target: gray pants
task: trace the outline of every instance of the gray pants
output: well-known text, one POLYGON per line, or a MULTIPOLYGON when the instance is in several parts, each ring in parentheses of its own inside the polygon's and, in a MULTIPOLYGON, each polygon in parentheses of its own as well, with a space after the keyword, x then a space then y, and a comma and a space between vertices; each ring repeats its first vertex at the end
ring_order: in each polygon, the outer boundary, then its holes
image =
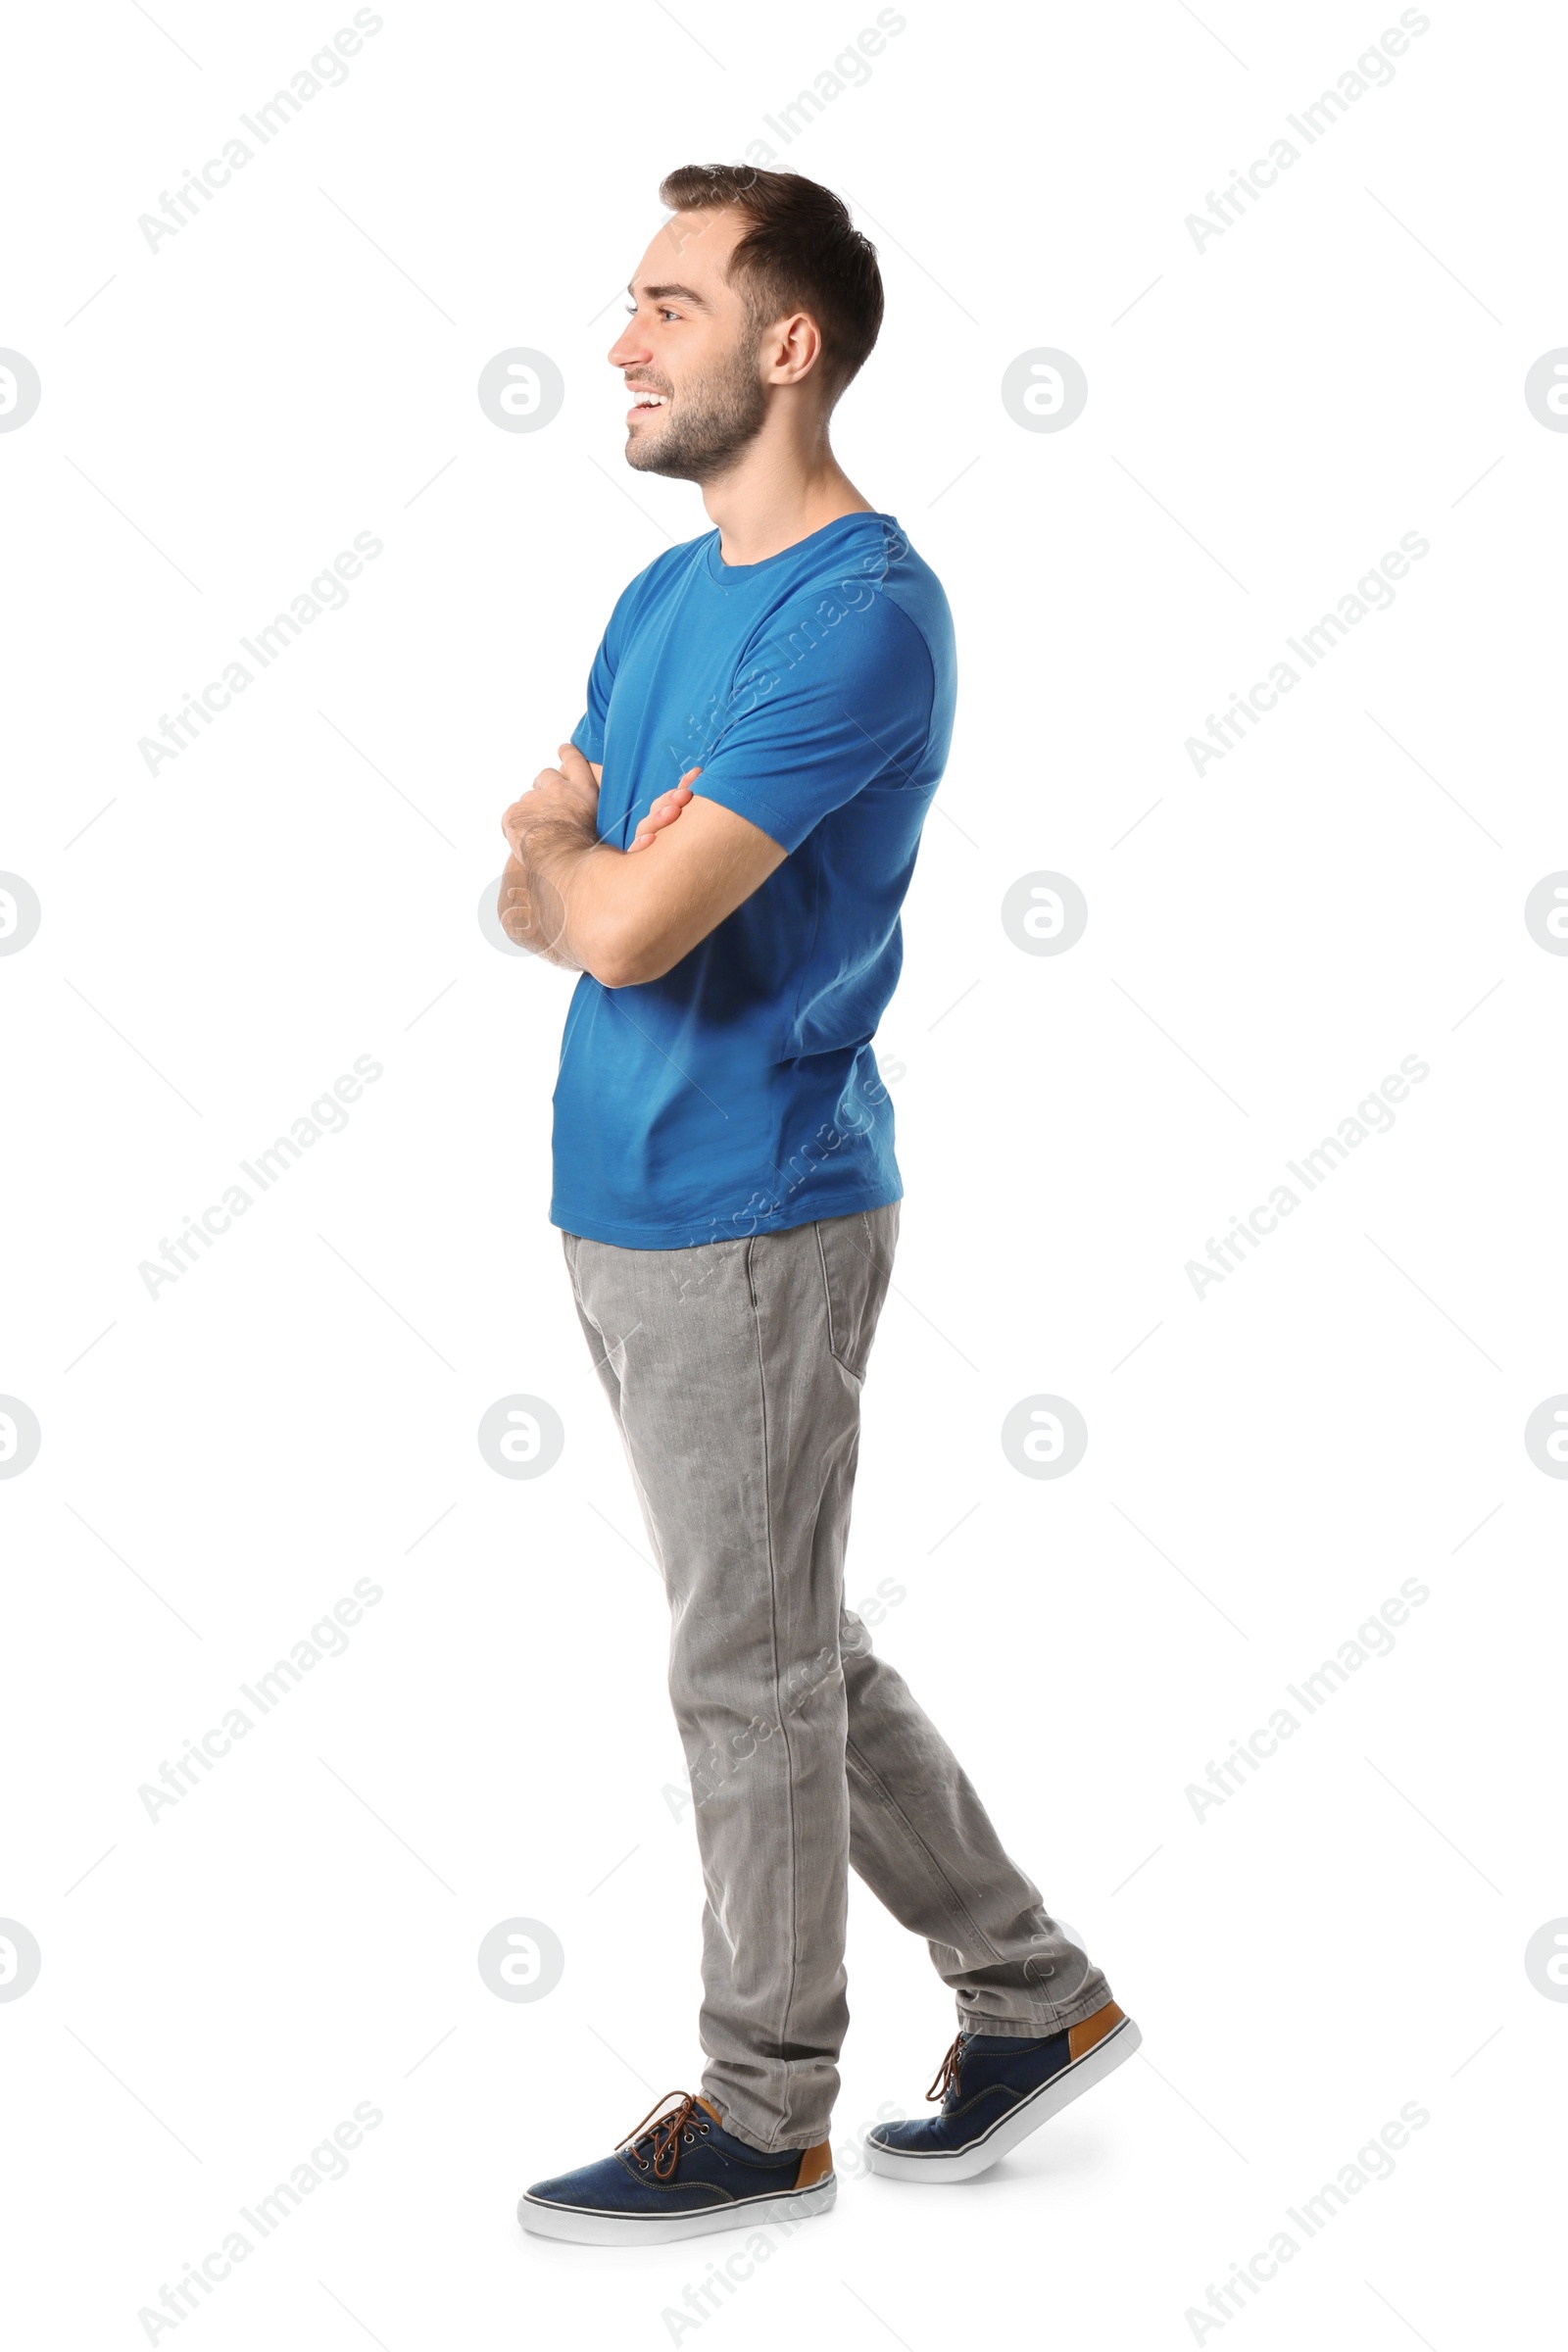
POLYGON ((1104 1978, 1044 1909, 1038 1889, 1006 1855, 969 1781, 896 1671, 874 1655, 863 1622, 844 1605, 844 1560, 857 1460, 861 1384, 890 1277, 901 1210, 894 1205, 689 1250, 636 1250, 563 1235, 579 1315, 616 1419, 672 1614, 668 1685, 691 1777, 706 1891, 701 2039, 709 2061, 702 2088, 733 2133, 762 2150, 814 2146, 828 2136, 848 2014, 844 1955, 850 1865, 902 1924, 923 1937, 965 2025, 988 2034, 1046 2036, 1091 2015, 1111 1997, 1104 1978))

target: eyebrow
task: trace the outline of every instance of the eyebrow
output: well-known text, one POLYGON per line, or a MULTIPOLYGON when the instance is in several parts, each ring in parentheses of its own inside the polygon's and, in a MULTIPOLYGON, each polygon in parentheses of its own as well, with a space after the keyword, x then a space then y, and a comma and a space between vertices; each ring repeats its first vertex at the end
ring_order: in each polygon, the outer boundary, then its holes
MULTIPOLYGON (((642 290, 643 297, 652 302, 675 298, 706 311, 710 307, 699 293, 689 287, 679 284, 646 285, 642 290)), ((639 290, 629 282, 626 291, 636 301, 639 290)))

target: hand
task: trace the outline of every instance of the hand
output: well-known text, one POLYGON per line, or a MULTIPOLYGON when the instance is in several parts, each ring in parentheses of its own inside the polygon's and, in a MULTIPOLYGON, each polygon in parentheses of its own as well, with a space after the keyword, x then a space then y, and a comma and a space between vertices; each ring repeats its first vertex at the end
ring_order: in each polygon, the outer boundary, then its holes
POLYGON ((535 919, 527 887, 525 869, 516 855, 508 858, 501 881, 498 905, 498 914, 504 933, 513 944, 537 951, 539 944, 535 936, 535 919))
POLYGON ((693 766, 679 780, 677 786, 657 797, 647 813, 639 822, 633 840, 628 846, 628 855, 648 846, 659 832, 676 821, 681 811, 694 796, 690 788, 691 781, 702 773, 701 766, 693 766))
POLYGON ((502 829, 514 856, 522 856, 526 836, 541 823, 560 824, 564 819, 567 826, 584 833, 590 842, 597 838, 598 784, 590 764, 574 745, 568 743, 559 746, 560 766, 539 771, 529 792, 504 812, 502 829))

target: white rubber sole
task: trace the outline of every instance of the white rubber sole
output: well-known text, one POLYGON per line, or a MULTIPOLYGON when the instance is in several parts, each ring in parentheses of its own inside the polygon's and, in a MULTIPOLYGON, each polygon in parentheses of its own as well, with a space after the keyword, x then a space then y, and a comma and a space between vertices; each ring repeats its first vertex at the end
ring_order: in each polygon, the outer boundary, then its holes
POLYGON ((1125 2018, 1079 2059, 1054 2077, 1023 2102, 1004 2115, 983 2136, 960 2151, 950 2153, 912 2153, 886 2148, 866 2134, 862 2143, 870 2168, 879 2175, 905 2180, 959 2182, 984 2173, 1031 2133, 1130 2058, 1141 2045, 1142 2034, 1134 2021, 1125 2018))
POLYGON ((573 2243, 602 2246, 658 2244, 725 2230, 785 2225, 831 2210, 836 2200, 836 2178, 831 2174, 808 2189, 775 2193, 679 2214, 646 2216, 618 2214, 560 2205, 524 2193, 516 2210, 524 2231, 573 2243))

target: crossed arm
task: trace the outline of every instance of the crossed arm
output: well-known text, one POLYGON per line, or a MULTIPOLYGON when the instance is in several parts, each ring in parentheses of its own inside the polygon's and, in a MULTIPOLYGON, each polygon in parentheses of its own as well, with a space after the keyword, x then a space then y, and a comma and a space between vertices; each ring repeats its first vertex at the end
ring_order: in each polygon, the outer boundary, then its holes
POLYGON ((502 827, 512 851, 502 880, 498 911, 504 930, 513 941, 564 968, 588 971, 607 988, 617 989, 661 978, 754 892, 784 859, 786 851, 748 819, 690 791, 695 768, 652 805, 627 852, 597 839, 598 769, 568 743, 560 747, 560 766, 541 771, 531 790, 506 811, 502 827))

